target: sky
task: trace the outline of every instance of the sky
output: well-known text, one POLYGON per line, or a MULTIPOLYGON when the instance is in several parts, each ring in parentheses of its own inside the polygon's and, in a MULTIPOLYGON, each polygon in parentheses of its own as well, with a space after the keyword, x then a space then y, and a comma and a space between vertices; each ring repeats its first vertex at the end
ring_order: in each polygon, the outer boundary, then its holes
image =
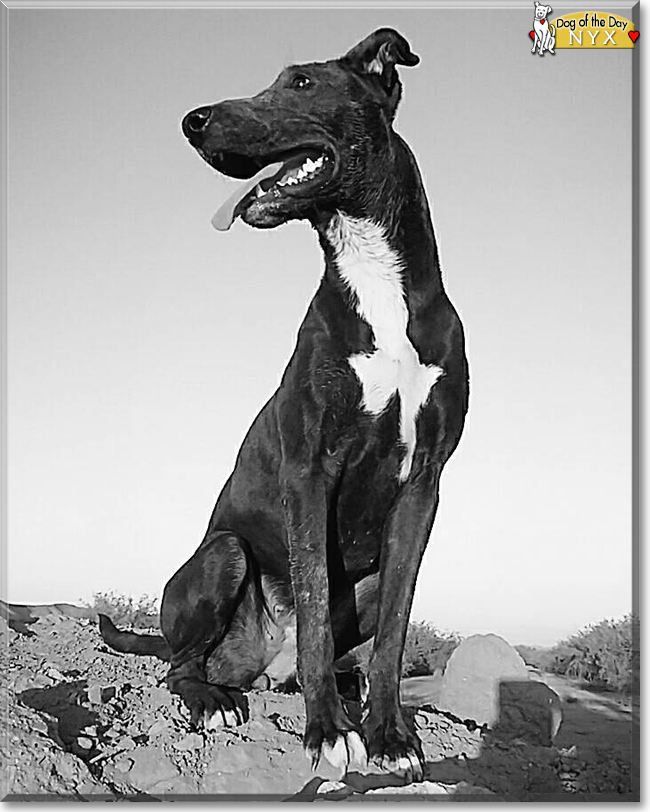
POLYGON ((179 131, 182 115, 200 105, 259 92, 289 63, 336 58, 379 26, 394 26, 408 39, 421 64, 400 70, 405 92, 395 125, 417 156, 431 204, 446 288, 464 322, 471 375, 471 401, 464 437, 443 474, 439 513, 419 576, 412 617, 461 634, 494 632, 514 643, 547 645, 605 617, 619 617, 631 610, 632 220, 632 51, 562 51, 542 58, 530 54, 531 2, 516 10, 381 9, 9 10, 8 97, 8 600, 23 603, 90 600, 96 591, 159 597, 166 581, 197 547, 248 426, 278 384, 323 266, 315 234, 303 221, 260 232, 238 221, 227 234, 212 230, 209 219, 234 187, 196 156, 179 131))

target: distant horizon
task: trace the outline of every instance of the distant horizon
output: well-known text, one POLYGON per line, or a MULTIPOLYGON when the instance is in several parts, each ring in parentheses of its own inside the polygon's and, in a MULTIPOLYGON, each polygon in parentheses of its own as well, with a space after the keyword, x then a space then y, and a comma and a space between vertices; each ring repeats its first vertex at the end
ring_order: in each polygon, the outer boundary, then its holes
MULTIPOLYGON (((542 650, 552 649, 564 641, 589 628, 604 622, 620 623, 628 617, 637 618, 640 617, 631 610, 619 616, 606 616, 586 624, 576 631, 560 637, 552 643, 543 644, 532 642, 515 642, 496 632, 475 632, 469 631, 462 634, 452 629, 444 629, 437 626, 433 620, 411 617, 409 623, 425 623, 433 627, 435 631, 444 636, 455 635, 462 639, 479 634, 495 634, 504 639, 514 648, 525 646, 542 650)), ((92 600, 88 600, 83 597, 76 600, 58 600, 36 604, 38 603, 6 602, 13 606, 36 607, 64 604, 72 605, 81 608, 94 608, 92 600)), ((112 592, 116 598, 132 599, 136 603, 141 600, 148 600, 155 601, 156 611, 160 612, 160 599, 150 595, 125 595, 111 590, 105 592, 94 592, 93 595, 106 595, 112 592)))

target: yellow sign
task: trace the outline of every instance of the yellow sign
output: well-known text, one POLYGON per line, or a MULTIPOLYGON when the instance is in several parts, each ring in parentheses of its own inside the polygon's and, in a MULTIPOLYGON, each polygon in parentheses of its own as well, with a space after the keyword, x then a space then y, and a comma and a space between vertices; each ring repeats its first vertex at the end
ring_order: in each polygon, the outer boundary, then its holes
POLYGON ((550 20, 550 25, 555 27, 555 48, 608 48, 612 49, 633 48, 639 35, 635 30, 635 25, 630 21, 617 15, 598 11, 570 13, 550 20))

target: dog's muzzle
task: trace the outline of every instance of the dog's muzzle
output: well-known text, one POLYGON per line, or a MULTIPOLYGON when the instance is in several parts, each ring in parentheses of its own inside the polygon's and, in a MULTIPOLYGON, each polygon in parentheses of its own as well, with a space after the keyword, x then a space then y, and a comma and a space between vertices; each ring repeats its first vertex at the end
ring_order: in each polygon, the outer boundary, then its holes
POLYGON ((219 230, 227 230, 239 215, 251 224, 267 227, 274 226, 300 213, 300 207, 308 207, 333 178, 336 168, 334 148, 326 143, 319 128, 301 126, 305 123, 298 116, 288 117, 285 108, 274 109, 263 98, 228 100, 215 105, 196 108, 185 115, 182 121, 182 131, 189 142, 209 165, 223 175, 244 181, 219 210, 211 222, 219 230))

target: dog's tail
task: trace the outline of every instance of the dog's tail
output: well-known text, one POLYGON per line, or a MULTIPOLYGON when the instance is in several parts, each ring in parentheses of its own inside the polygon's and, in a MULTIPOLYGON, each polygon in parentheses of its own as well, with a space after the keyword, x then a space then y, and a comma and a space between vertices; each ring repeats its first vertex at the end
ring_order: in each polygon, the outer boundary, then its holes
POLYGON ((110 647, 119 652, 155 656, 164 661, 169 661, 170 657, 169 645, 161 635, 138 634, 119 630, 108 616, 98 613, 99 630, 103 639, 110 647))

